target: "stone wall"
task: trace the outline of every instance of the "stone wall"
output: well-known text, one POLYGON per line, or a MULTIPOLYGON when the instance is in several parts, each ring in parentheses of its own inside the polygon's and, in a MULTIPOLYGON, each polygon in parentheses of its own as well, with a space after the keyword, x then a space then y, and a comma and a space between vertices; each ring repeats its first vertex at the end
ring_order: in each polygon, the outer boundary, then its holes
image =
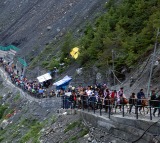
MULTIPOLYGON (((116 140, 119 139, 121 143, 122 142, 133 142, 135 141, 139 143, 158 143, 160 140, 160 122, 157 123, 153 121, 142 120, 138 120, 129 118, 125 118, 112 116, 111 117, 110 119, 105 117, 93 114, 86 112, 81 111, 77 111, 77 112, 80 116, 90 127, 94 127, 101 131, 102 129, 102 131, 107 133, 115 138, 115 142, 119 142, 116 140)), ((101 137, 102 136, 97 133, 95 135, 94 131, 92 133, 94 138, 97 136, 101 137)), ((101 138, 97 139, 95 140, 101 140, 99 139, 101 138)), ((102 134, 100 131, 99 134, 102 134)))

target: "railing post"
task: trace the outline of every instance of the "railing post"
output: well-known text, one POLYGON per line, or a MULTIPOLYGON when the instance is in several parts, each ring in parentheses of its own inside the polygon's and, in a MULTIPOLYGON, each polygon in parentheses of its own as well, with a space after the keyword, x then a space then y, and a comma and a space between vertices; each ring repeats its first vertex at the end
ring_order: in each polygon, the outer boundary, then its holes
POLYGON ((88 113, 89 111, 89 99, 87 99, 87 103, 88 113))
MULTIPOLYGON (((134 101, 135 109, 135 115, 137 111, 137 105, 136 107, 137 103, 137 99, 133 99, 136 101, 134 101)), ((132 107, 133 109, 133 106, 132 107)))
POLYGON ((158 111, 158 117, 160 117, 160 101, 158 101, 158 106, 159 104, 158 111))
POLYGON ((84 96, 82 96, 82 106, 84 112, 84 96))
POLYGON ((123 112, 122 110, 123 114, 123 118, 124 116, 124 98, 122 98, 122 108, 123 112))
POLYGON ((69 101, 71 102, 71 109, 73 109, 73 101, 69 101))
POLYGON ((95 113, 95 101, 93 105, 94 105, 93 109, 94 107, 94 115, 95 113))
POLYGON ((151 104, 151 100, 149 100, 149 104, 150 114, 150 120, 152 120, 152 115, 151 104))
POLYGON ((64 96, 62 96, 62 101, 63 103, 62 104, 64 110, 64 96))
POLYGON ((100 101, 100 116, 102 116, 102 103, 100 101))
POLYGON ((138 100, 137 98, 136 105, 136 119, 138 119, 138 100))
POLYGON ((110 118, 111 113, 110 104, 110 99, 108 99, 109 103, 108 101, 109 105, 108 107, 109 109, 109 120, 110 118))

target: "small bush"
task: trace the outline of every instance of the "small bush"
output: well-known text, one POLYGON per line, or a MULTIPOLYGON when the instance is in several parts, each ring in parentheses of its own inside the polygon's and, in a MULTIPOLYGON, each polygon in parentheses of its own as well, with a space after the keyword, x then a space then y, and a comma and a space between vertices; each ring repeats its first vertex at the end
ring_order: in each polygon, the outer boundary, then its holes
POLYGON ((86 128, 81 131, 79 136, 82 137, 83 137, 87 134, 89 133, 89 129, 86 128))
POLYGON ((72 136, 74 137, 71 137, 70 141, 75 141, 79 138, 76 136, 72 136))
POLYGON ((0 118, 1 120, 3 116, 5 111, 8 107, 6 105, 2 106, 4 105, 0 105, 0 118))
POLYGON ((4 137, 0 136, 0 141, 1 143, 4 139, 4 137))
POLYGON ((30 130, 21 138, 20 143, 24 143, 30 140, 31 139, 34 143, 38 142, 39 133, 43 126, 42 124, 38 123, 37 123, 33 126, 31 126, 30 130))
POLYGON ((76 127, 79 126, 80 126, 80 122, 78 121, 76 121, 68 125, 66 129, 64 131, 65 133, 69 131, 70 130, 71 130, 76 127))
POLYGON ((57 120, 56 116, 53 116, 51 120, 51 124, 54 124, 56 121, 57 120))
POLYGON ((19 98, 20 100, 20 94, 17 94, 14 98, 15 103, 19 98))

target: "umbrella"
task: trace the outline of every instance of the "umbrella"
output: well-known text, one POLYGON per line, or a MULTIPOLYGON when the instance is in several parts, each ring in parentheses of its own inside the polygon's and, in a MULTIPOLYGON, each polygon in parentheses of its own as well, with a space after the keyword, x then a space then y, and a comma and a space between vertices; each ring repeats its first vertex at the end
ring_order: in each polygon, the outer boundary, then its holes
POLYGON ((75 59, 77 59, 79 54, 79 49, 80 48, 77 47, 73 48, 71 52, 70 51, 71 56, 75 59))

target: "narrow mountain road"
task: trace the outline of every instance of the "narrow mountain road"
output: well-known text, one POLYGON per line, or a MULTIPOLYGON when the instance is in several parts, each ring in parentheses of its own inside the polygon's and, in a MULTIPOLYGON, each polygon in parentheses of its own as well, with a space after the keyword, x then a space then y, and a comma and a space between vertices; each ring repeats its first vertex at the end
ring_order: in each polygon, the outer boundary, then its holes
MULTIPOLYGON (((19 91, 22 98, 25 98, 31 102, 35 102, 39 103, 42 107, 55 107, 55 105, 58 109, 58 107, 61 108, 62 103, 61 98, 56 98, 58 97, 52 98, 46 98, 38 99, 31 96, 25 92, 21 89, 14 85, 10 80, 6 72, 1 68, 0 69, 0 74, 4 81, 4 85, 11 89, 12 89, 13 93, 15 90, 19 91)), ((125 113, 125 117, 123 118, 129 118, 136 119, 136 114, 130 114, 129 115, 128 110, 126 107, 124 111, 125 113)), ((146 115, 139 114, 139 117, 138 118, 142 120, 150 120, 150 114, 146 114, 146 115)), ((122 112, 119 112, 113 115, 111 116, 122 117, 122 112)), ((103 114, 102 116, 106 117, 109 115, 105 113, 106 112, 102 110, 102 114, 103 114)), ((152 121, 156 121, 160 118, 156 116, 157 117, 153 117, 152 121)), ((95 111, 97 112, 95 114, 99 115, 99 111, 95 111)), ((91 110, 90 113, 93 113, 94 114, 91 110)), ((152 108, 152 112, 153 114, 153 110, 152 108)), ((132 110, 135 111, 135 109, 132 110)))
POLYGON ((39 103, 42 107, 50 107, 55 106, 60 107, 61 103, 61 98, 56 98, 58 97, 52 98, 46 98, 38 99, 31 96, 18 87, 13 84, 10 80, 10 79, 7 74, 3 69, 3 68, 0 67, 0 74, 4 82, 3 81, 4 86, 9 88, 14 93, 15 91, 19 91, 20 93, 20 95, 21 97, 26 99, 30 101, 31 102, 35 102, 39 103))

